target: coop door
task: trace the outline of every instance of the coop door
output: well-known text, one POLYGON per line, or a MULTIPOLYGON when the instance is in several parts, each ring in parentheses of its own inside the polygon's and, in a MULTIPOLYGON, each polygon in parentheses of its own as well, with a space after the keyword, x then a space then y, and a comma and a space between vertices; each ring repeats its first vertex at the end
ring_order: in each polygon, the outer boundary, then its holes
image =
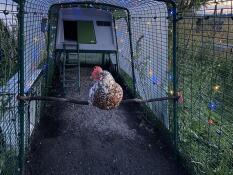
POLYGON ((77 24, 78 27, 77 28, 78 36, 77 34, 78 39, 78 43, 81 44, 96 44, 96 39, 95 32, 94 28, 93 21, 78 21, 77 24))
POLYGON ((64 40, 67 41, 73 41, 77 42, 77 21, 63 21, 64 29, 64 40))

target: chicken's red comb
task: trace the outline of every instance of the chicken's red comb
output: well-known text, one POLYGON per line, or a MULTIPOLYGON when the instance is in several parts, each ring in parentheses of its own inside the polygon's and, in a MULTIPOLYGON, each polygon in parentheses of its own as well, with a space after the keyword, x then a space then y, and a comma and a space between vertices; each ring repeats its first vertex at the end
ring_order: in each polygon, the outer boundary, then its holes
POLYGON ((93 71, 103 71, 103 69, 99 66, 95 66, 93 71))
POLYGON ((93 79, 97 80, 98 78, 99 80, 99 73, 100 73, 104 70, 99 66, 95 66, 93 70, 91 75, 93 79))

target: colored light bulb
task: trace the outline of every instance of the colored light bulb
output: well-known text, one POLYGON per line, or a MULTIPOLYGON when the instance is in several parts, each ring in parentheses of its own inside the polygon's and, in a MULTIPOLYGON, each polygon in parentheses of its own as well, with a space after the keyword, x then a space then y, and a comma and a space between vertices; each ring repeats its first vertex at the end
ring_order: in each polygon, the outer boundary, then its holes
POLYGON ((168 77, 168 78, 171 82, 173 79, 173 77, 171 73, 168 77))
POLYGON ((218 107, 218 106, 217 102, 211 102, 208 104, 208 108, 212 111, 216 111, 218 107))
POLYGON ((216 90, 216 92, 220 90, 221 86, 220 85, 215 85, 213 88, 215 92, 216 90))
POLYGON ((154 85, 158 83, 158 80, 156 76, 154 74, 152 77, 152 81, 154 85))
POLYGON ((213 121, 215 120, 209 119, 208 122, 209 125, 214 125, 215 122, 213 121))
POLYGON ((149 71, 149 76, 152 76, 153 74, 153 70, 151 68, 149 71))

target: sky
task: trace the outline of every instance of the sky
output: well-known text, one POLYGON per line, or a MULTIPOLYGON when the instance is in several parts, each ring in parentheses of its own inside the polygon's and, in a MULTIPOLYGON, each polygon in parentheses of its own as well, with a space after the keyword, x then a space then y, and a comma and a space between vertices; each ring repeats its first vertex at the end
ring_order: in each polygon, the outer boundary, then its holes
MULTIPOLYGON (((15 13, 17 11, 16 8, 16 3, 15 3, 11 0, 7 0, 7 5, 5 5, 6 2, 2 0, 0 0, 0 19, 4 19, 3 20, 5 24, 7 23, 9 28, 16 23, 16 16, 9 13, 8 15, 4 15, 3 11, 6 10, 10 11, 15 13)), ((223 14, 233 14, 233 0, 216 0, 218 3, 217 13, 221 13, 221 9, 223 9, 223 14)), ((208 5, 201 7, 197 12, 197 14, 201 15, 208 14, 212 14, 214 13, 215 5, 214 0, 211 0, 208 4, 208 5)))
POLYGON ((17 21, 16 17, 17 7, 16 3, 12 2, 11 0, 7 0, 7 6, 6 3, 5 5, 6 1, 0 0, 0 19, 7 25, 10 30, 11 26, 16 24, 16 19, 17 21), (5 11, 9 13, 6 16, 3 12, 5 11))
MULTIPOLYGON (((222 8, 223 10, 223 14, 233 14, 233 0, 222 0, 224 2, 221 2, 221 0, 216 0, 218 2, 217 9, 217 13, 220 13, 222 8)), ((196 12, 199 14, 213 14, 214 12, 216 3, 213 2, 215 1, 211 1, 205 6, 201 7, 201 9, 196 12)))

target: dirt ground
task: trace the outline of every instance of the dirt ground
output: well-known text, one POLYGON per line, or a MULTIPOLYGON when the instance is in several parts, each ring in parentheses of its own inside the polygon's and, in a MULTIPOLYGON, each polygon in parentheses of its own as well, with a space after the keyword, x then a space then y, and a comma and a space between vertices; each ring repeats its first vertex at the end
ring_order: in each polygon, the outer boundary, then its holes
MULTIPOLYGON (((116 175, 120 174, 125 175, 182 175, 186 174, 171 156, 166 145, 162 144, 156 133, 144 122, 139 118, 144 114, 134 105, 121 105, 118 109, 110 111, 105 111, 89 106, 82 106, 64 103, 50 102, 43 111, 44 115, 41 120, 40 124, 35 132, 26 166, 27 175, 116 175)), ((91 83, 89 77, 91 70, 90 68, 82 68, 81 73, 81 90, 80 95, 75 88, 68 90, 66 96, 79 99, 87 99, 89 90, 91 83)), ((58 84, 55 86, 50 95, 58 96, 62 96, 62 90, 58 84)))

